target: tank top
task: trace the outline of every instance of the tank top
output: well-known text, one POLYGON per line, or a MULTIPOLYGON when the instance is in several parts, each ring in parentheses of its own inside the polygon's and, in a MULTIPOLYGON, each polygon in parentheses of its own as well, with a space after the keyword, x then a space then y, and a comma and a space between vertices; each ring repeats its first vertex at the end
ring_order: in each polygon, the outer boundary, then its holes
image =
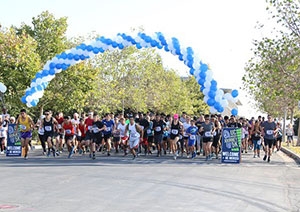
POLYGON ((71 122, 67 124, 64 123, 63 127, 65 131, 65 135, 68 136, 73 136, 75 133, 74 127, 72 123, 71 122))
POLYGON ((6 138, 7 137, 7 133, 6 128, 2 127, 0 129, 0 138, 6 138))
POLYGON ((31 130, 31 126, 30 123, 29 118, 27 115, 24 121, 21 116, 19 119, 19 122, 21 130, 20 128, 21 133, 22 132, 27 132, 31 130))
POLYGON ((132 141, 140 138, 140 134, 137 132, 136 127, 136 123, 132 124, 134 125, 129 124, 128 127, 130 134, 130 140, 132 141))
POLYGON ((84 137, 85 137, 85 125, 83 124, 84 125, 80 124, 79 123, 78 127, 80 131, 80 133, 78 132, 79 135, 81 132, 81 136, 84 137))
POLYGON ((180 128, 179 121, 176 126, 174 123, 175 122, 172 122, 171 127, 171 134, 174 135, 179 135, 179 130, 180 128))
POLYGON ((54 131, 53 123, 53 119, 52 116, 48 122, 45 117, 44 120, 44 125, 43 123, 44 127, 44 133, 53 133, 54 131))

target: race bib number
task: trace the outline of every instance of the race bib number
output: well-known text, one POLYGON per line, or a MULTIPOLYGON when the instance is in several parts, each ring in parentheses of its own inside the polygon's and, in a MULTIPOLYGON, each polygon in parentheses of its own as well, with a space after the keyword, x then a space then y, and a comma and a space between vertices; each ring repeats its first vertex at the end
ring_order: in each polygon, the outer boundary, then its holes
POLYGON ((147 134, 151 134, 152 130, 151 132, 151 129, 148 129, 147 132, 147 134))
POLYGON ((268 135, 273 135, 274 131, 272 130, 267 130, 266 133, 268 135))
POLYGON ((71 134, 71 130, 69 129, 68 128, 65 132, 67 133, 65 134, 71 134))
POLYGON ((196 136, 194 135, 190 135, 190 139, 193 140, 197 139, 196 138, 196 136))
POLYGON ((21 130, 26 130, 26 126, 25 125, 21 125, 21 130))
POLYGON ((258 140, 257 143, 259 145, 261 145, 261 140, 258 140))
POLYGON ((141 129, 144 130, 144 126, 140 126, 141 129))
POLYGON ((51 131, 52 130, 52 126, 45 126, 45 130, 47 131, 51 131))
POLYGON ((182 139, 183 138, 182 135, 179 135, 179 139, 182 139))
POLYGON ((92 126, 88 126, 88 130, 91 130, 92 128, 92 126))
POLYGON ((205 137, 211 137, 211 132, 205 132, 205 137))
POLYGON ((107 127, 106 130, 107 132, 111 131, 111 127, 107 127))
POLYGON ((93 131, 94 133, 98 133, 99 131, 100 130, 96 127, 93 127, 93 131))
POLYGON ((139 137, 139 134, 137 133, 133 133, 129 136, 131 136, 131 138, 135 138, 139 137))
POLYGON ((215 136, 218 134, 215 132, 212 134, 215 136))
POLYGON ((60 124, 58 124, 58 129, 62 129, 62 125, 60 124))
POLYGON ((178 134, 178 130, 176 129, 172 129, 171 132, 172 134, 177 135, 178 134))
POLYGON ((158 125, 155 129, 156 132, 160 132, 161 131, 161 127, 159 126, 158 125))

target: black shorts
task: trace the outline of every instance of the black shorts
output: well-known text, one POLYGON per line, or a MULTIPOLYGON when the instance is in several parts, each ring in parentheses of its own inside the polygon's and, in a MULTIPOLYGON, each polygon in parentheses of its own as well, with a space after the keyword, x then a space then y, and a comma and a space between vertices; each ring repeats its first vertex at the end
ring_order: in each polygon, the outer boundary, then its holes
POLYGON ((65 137, 65 141, 72 140, 72 141, 75 139, 75 135, 66 135, 65 137))
POLYGON ((282 136, 278 137, 275 139, 280 142, 282 142, 282 136))
POLYGON ((119 137, 113 137, 113 142, 120 142, 121 138, 119 137))
POLYGON ((90 132, 86 132, 85 138, 83 138, 87 141, 88 140, 92 140, 93 136, 94 135, 90 132))
POLYGON ((103 139, 102 133, 96 133, 98 134, 93 134, 92 142, 97 144, 101 144, 102 143, 102 139, 103 139))
POLYGON ((81 142, 81 141, 85 140, 85 136, 79 136, 77 135, 76 137, 77 141, 81 142))
MULTIPOLYGON (((179 137, 179 134, 175 135, 174 134, 170 134, 170 139, 174 140, 176 137, 179 137)), ((188 137, 187 136, 187 138, 188 138, 188 137)))
POLYGON ((112 135, 113 134, 104 134, 103 138, 104 136, 104 141, 107 142, 108 142, 108 139, 111 139, 112 135))
POLYGON ((275 139, 268 139, 264 138, 264 142, 265 146, 269 146, 269 148, 272 148, 273 144, 275 139))
POLYGON ((154 142, 154 136, 148 136, 148 143, 150 144, 154 142))
POLYGON ((2 143, 5 139, 5 137, 1 137, 0 140, 0 144, 2 144, 2 143))
POLYGON ((49 136, 52 140, 54 136, 54 132, 45 132, 44 134, 44 138, 46 142, 48 138, 49 136))
POLYGON ((203 137, 203 143, 213 142, 212 141, 212 137, 203 137))
POLYGON ((220 135, 217 135, 213 137, 213 141, 212 146, 216 148, 219 146, 220 135))
POLYGON ((154 135, 154 143, 157 144, 161 144, 161 143, 163 139, 163 135, 161 134, 156 134, 158 135, 154 135))

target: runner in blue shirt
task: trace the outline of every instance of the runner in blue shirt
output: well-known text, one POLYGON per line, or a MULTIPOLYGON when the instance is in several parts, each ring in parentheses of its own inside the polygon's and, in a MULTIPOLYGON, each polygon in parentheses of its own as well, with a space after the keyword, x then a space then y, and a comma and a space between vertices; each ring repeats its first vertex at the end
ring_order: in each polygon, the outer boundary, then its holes
POLYGON ((105 118, 102 122, 106 127, 106 129, 107 130, 103 131, 104 139, 105 144, 107 148, 107 155, 110 156, 111 144, 112 131, 114 127, 114 121, 112 120, 110 115, 106 113, 105 118))
POLYGON ((192 158, 193 160, 196 156, 195 146, 196 142, 197 138, 196 140, 196 136, 198 133, 198 128, 195 124, 195 120, 191 120, 191 126, 187 128, 186 133, 188 136, 188 152, 192 153, 192 158))

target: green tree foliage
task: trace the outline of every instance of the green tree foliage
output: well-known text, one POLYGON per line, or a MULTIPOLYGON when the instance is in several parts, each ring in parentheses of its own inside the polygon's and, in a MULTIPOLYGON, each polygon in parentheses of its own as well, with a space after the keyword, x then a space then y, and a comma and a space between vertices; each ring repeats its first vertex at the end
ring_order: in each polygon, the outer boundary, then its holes
POLYGON ((268 10, 272 11, 273 17, 278 23, 282 23, 284 29, 276 33, 280 34, 275 38, 270 38, 266 37, 259 41, 254 41, 255 46, 253 50, 254 54, 246 66, 246 73, 243 78, 244 84, 246 88, 250 92, 257 102, 260 109, 266 112, 277 114, 281 114, 284 109, 288 108, 293 111, 297 104, 297 102, 300 98, 300 69, 299 64, 300 60, 299 41, 299 32, 297 28, 300 20, 299 17, 299 9, 297 5, 294 1, 283 0, 279 1, 269 1, 271 6, 268 10), (286 14, 289 12, 294 14, 286 14))
POLYGON ((30 84, 31 80, 39 69, 41 65, 39 56, 36 52, 37 43, 32 37, 28 36, 24 33, 17 35, 14 29, 10 28, 11 29, 2 29, 0 32, 0 81, 4 83, 8 88, 5 94, 6 105, 13 114, 19 111, 20 108, 24 107, 20 100, 23 95, 25 90, 30 84))

